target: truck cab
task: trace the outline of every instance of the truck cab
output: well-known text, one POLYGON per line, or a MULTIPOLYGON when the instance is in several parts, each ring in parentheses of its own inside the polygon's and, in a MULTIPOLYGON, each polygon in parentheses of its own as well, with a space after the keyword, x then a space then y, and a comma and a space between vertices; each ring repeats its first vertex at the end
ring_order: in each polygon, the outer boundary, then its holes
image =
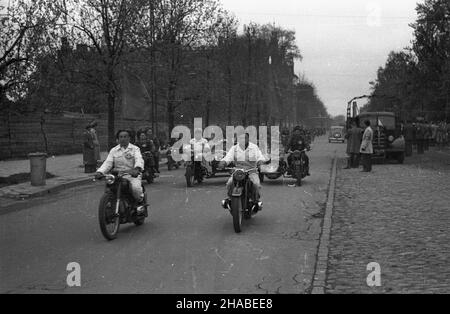
POLYGON ((405 157, 405 140, 401 131, 401 126, 395 114, 391 112, 364 112, 353 118, 359 126, 364 129, 364 121, 369 120, 374 133, 373 145, 374 149, 374 158, 381 159, 383 163, 391 159, 397 160, 401 165, 404 161, 405 157))

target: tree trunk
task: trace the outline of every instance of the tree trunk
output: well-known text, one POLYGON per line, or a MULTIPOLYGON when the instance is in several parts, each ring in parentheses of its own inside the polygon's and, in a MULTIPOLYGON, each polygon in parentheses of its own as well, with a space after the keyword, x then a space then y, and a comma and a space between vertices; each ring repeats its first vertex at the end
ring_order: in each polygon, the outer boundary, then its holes
POLYGON ((167 116, 168 122, 169 132, 170 134, 175 127, 175 103, 174 105, 175 97, 175 83, 170 81, 168 94, 167 111, 167 116))
POLYGON ((111 149, 117 145, 116 143, 115 128, 115 102, 116 98, 115 93, 114 91, 110 91, 108 94, 108 100, 107 98, 108 108, 108 143, 109 149, 111 149))
POLYGON ((231 69, 229 66, 228 71, 228 126, 231 126, 232 122, 232 76, 231 69))

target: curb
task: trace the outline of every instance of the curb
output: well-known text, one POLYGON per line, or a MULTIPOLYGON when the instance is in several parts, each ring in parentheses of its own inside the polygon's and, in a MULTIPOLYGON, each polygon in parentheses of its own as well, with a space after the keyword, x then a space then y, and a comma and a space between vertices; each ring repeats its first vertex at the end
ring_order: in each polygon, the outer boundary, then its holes
MULTIPOLYGON (((3 202, 7 204, 3 206, 0 204, 0 216, 9 213, 19 210, 26 206, 35 199, 41 197, 47 196, 51 194, 55 194, 62 191, 75 187, 79 187, 93 183, 93 177, 87 177, 73 180, 66 182, 53 186, 47 188, 43 187, 43 190, 21 196, 12 197, 4 196, 1 198, 3 202)), ((163 166, 167 164, 167 162, 161 162, 159 166, 163 166)))
POLYGON ((312 290, 312 294, 325 294, 326 278, 328 267, 329 244, 330 244, 333 209, 335 194, 336 183, 337 175, 337 165, 338 159, 336 153, 333 159, 333 164, 330 182, 330 186, 327 199, 327 203, 326 210, 318 251, 316 269, 313 278, 312 290))
POLYGON ((30 194, 26 195, 26 197, 20 198, 13 198, 7 197, 3 199, 7 204, 4 206, 0 206, 0 216, 23 209, 24 206, 27 207, 33 203, 37 199, 48 195, 57 193, 71 188, 84 186, 94 182, 92 178, 82 178, 84 179, 75 180, 55 186, 30 194))

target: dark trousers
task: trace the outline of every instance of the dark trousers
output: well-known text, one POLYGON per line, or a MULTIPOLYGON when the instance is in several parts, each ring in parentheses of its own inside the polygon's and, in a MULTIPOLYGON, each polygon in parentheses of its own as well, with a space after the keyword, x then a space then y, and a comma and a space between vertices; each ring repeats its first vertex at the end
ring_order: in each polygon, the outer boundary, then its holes
POLYGON ((359 168, 360 164, 360 159, 361 155, 358 153, 352 153, 351 156, 351 167, 354 168, 359 168))
POLYGON ((413 142, 411 141, 406 141, 405 146, 405 154, 407 157, 411 157, 413 154, 413 142))
POLYGON ((154 163, 155 163, 154 167, 157 172, 159 172, 159 170, 160 156, 159 152, 155 152, 154 155, 154 163))
POLYGON ((348 159, 347 169, 355 168, 359 168, 360 162, 360 154, 358 153, 359 154, 354 153, 350 153, 348 159))
POLYGON ((429 139, 425 139, 424 142, 424 149, 425 151, 429 151, 430 141, 429 139))
POLYGON ((369 172, 373 171, 372 170, 372 155, 370 154, 362 154, 361 156, 362 160, 363 170, 369 172))
POLYGON ((417 148, 418 154, 424 154, 424 140, 417 140, 417 148))

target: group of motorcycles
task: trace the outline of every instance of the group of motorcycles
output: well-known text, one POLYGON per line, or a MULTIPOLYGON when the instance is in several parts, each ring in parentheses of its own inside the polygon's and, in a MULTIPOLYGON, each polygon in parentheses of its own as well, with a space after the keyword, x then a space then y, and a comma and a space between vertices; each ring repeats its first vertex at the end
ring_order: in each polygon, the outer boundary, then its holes
MULTIPOLYGON (((243 220, 249 220, 261 210, 261 205, 256 202, 256 198, 252 193, 252 183, 248 175, 254 171, 258 171, 262 183, 266 177, 271 180, 276 180, 283 176, 295 178, 298 187, 302 185, 302 181, 308 174, 306 167, 306 150, 289 152, 291 156, 289 163, 284 157, 280 158, 278 167, 271 165, 270 161, 257 168, 247 170, 238 168, 232 165, 228 168, 222 169, 218 168, 220 161, 216 159, 210 163, 212 170, 208 170, 201 161, 196 161, 193 148, 191 161, 187 162, 185 175, 187 186, 192 187, 196 182, 202 183, 205 179, 215 177, 217 173, 233 177, 233 190, 229 204, 221 204, 229 210, 233 218, 233 226, 236 233, 241 233, 243 220)), ((124 179, 126 173, 114 172, 105 176, 106 186, 105 192, 101 199, 99 207, 99 220, 101 232, 106 239, 110 241, 116 239, 122 224, 134 224, 138 226, 143 225, 148 215, 148 205, 139 213, 137 203, 132 195, 128 180, 124 179)), ((153 157, 150 151, 142 154, 146 165, 142 176, 149 184, 153 183, 156 176, 153 157)), ((181 163, 173 161, 170 147, 167 152, 168 162, 168 170, 180 169, 181 163)), ((143 204, 147 204, 146 196, 143 204)), ((144 194, 146 188, 143 186, 144 194)))

